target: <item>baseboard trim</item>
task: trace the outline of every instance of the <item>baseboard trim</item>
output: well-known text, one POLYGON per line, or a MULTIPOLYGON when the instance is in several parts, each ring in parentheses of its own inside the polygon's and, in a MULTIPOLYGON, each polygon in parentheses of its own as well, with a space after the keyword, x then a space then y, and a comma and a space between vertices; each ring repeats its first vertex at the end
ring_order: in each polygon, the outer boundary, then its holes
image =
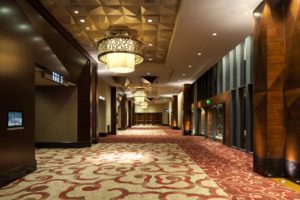
POLYGON ((109 132, 99 132, 98 135, 100 137, 105 137, 111 133, 109 132))
POLYGON ((35 159, 33 162, 27 163, 21 166, 17 167, 7 170, 0 171, 0 188, 5 186, 15 180, 23 177, 33 172, 37 169, 37 162, 35 159))
POLYGON ((35 145, 36 148, 81 148, 90 147, 91 145, 91 141, 82 141, 78 142, 36 142, 35 145))

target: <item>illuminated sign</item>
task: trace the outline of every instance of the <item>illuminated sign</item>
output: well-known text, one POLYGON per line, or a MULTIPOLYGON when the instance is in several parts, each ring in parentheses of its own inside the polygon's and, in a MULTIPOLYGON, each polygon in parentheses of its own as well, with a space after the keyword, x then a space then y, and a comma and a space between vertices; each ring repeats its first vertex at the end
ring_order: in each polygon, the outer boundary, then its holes
POLYGON ((59 74, 55 72, 52 72, 52 79, 53 81, 58 83, 63 84, 63 76, 62 76, 59 74))
POLYGON ((208 105, 212 104, 212 102, 209 98, 208 100, 207 98, 206 103, 208 105))

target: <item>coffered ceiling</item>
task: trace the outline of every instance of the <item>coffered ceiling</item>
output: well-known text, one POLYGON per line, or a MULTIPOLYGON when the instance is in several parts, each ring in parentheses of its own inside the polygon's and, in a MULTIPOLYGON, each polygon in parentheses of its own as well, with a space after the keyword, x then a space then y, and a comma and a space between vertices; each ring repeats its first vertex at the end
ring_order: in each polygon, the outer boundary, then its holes
POLYGON ((105 37, 109 29, 124 29, 124 27, 129 28, 132 35, 136 36, 136 38, 142 41, 144 45, 143 49, 143 53, 146 62, 164 62, 167 54, 174 27, 177 13, 180 1, 178 0, 41 0, 42 3, 73 36, 88 52, 97 52, 97 44, 99 40, 105 37))
POLYGON ((135 72, 128 74, 113 74, 107 71, 105 65, 98 63, 98 76, 110 84, 118 84, 113 77, 126 77, 130 83, 126 88, 139 86, 141 76, 157 76, 156 82, 150 85, 152 93, 158 96, 177 94, 184 83, 192 83, 200 76, 217 62, 239 43, 252 33, 253 27, 253 17, 252 12, 263 0, 233 0, 209 0, 90 0, 40 0, 42 3, 52 14, 73 36, 91 55, 97 61, 97 44, 100 39, 104 37, 107 31, 111 28, 115 28, 127 26, 135 36, 143 42, 143 53, 145 57, 145 62, 136 66, 135 72), (218 33, 214 37, 212 33, 218 33))

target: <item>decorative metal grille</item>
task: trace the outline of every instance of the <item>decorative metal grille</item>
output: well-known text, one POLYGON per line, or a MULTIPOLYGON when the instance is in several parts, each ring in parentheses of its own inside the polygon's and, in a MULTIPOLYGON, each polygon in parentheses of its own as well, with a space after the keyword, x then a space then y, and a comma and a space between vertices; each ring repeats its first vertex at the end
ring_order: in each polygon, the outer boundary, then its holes
POLYGON ((98 48, 99 53, 98 57, 99 61, 106 64, 107 62, 107 57, 106 55, 110 53, 127 53, 134 54, 135 56, 135 64, 139 64, 143 62, 142 51, 142 43, 138 40, 127 37, 121 37, 117 36, 119 37, 109 37, 99 41, 98 48))

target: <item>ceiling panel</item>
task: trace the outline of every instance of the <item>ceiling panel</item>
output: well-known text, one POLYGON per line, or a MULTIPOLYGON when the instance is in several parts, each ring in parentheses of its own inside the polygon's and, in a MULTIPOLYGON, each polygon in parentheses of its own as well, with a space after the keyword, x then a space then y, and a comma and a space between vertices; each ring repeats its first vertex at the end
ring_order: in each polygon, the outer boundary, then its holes
POLYGON ((98 41, 105 37, 110 28, 123 26, 127 27, 135 32, 138 39, 142 41, 144 45, 143 49, 143 53, 145 57, 145 62, 160 63, 164 62, 167 54, 172 36, 176 18, 180 2, 179 0, 40 0, 42 3, 52 14, 73 36, 88 51, 97 51, 97 45, 98 41), (151 18, 151 22, 147 21, 151 18))

